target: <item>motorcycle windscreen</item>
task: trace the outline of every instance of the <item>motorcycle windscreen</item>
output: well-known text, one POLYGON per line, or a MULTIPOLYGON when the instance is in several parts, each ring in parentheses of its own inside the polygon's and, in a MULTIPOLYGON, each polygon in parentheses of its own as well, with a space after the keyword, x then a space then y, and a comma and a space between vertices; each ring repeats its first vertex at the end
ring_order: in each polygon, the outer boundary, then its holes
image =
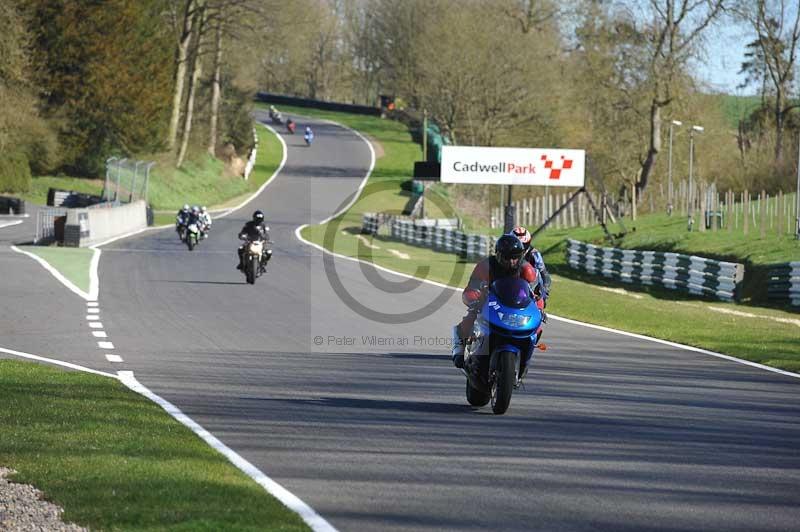
POLYGON ((492 290, 501 304, 508 307, 519 309, 526 309, 531 303, 531 290, 528 282, 520 278, 502 278, 492 282, 492 290))

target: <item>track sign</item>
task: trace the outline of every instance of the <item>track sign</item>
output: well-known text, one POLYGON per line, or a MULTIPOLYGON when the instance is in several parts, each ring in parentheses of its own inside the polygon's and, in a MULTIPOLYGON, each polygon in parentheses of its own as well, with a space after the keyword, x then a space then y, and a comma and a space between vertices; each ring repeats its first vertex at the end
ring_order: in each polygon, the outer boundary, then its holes
POLYGON ((441 162, 441 182, 448 183, 527 185, 574 187, 583 187, 585 178, 585 151, 569 149, 503 148, 459 146, 443 146, 441 162))

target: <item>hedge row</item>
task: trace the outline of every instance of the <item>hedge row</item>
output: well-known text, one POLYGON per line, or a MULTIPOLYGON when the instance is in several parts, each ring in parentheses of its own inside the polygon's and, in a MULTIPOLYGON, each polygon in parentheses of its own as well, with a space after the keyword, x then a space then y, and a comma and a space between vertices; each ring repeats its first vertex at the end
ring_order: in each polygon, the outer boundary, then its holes
POLYGON ((0 153, 0 193, 5 192, 26 192, 30 190, 31 182, 31 173, 29 163, 25 154, 21 153, 0 153))

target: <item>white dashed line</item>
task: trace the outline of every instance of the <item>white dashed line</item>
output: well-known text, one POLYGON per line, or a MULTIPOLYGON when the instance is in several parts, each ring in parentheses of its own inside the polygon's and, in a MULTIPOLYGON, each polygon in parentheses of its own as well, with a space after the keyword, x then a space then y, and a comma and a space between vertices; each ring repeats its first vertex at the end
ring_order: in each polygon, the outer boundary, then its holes
POLYGON ((103 328, 103 326, 101 322, 97 321, 89 321, 88 324, 90 328, 101 329, 103 328))
POLYGON ((97 314, 100 312, 99 308, 88 308, 87 311, 90 314, 97 314))
POLYGON ((96 307, 100 304, 97 302, 91 301, 93 302, 87 302, 87 306, 90 307, 96 307))
POLYGON ((107 333, 104 331, 92 331, 93 336, 99 338, 107 338, 107 333))
POLYGON ((410 255, 395 249, 388 249, 388 251, 399 258, 406 260, 410 259, 410 255))
POLYGON ((86 318, 87 321, 99 320, 100 319, 99 316, 95 315, 87 315, 86 318))
POLYGON ((640 294, 635 294, 628 291, 624 289, 618 288, 613 288, 598 286, 596 286, 597 289, 614 293, 628 296, 632 297, 636 299, 642 299, 644 296, 640 294))
POLYGON ((110 362, 114 362, 118 363, 123 362, 123 360, 120 356, 112 354, 106 354, 106 359, 110 362))
POLYGON ((362 235, 358 235, 357 238, 362 242, 364 246, 368 247, 368 248, 376 250, 381 249, 380 247, 372 244, 370 242, 367 238, 362 235))
POLYGON ((104 349, 114 349, 114 346, 112 342, 108 341, 98 341, 98 347, 104 349))

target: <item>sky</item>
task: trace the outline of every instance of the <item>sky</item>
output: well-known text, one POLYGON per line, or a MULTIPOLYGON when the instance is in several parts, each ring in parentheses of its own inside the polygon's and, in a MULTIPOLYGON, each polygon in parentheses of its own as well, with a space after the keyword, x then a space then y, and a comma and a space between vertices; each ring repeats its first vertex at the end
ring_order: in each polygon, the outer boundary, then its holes
POLYGON ((746 78, 738 73, 744 60, 745 45, 753 40, 753 36, 748 32, 746 27, 735 25, 731 23, 721 22, 715 26, 707 28, 704 59, 695 62, 696 76, 716 91, 739 95, 756 94, 757 88, 751 86, 744 89, 736 88, 746 78))

